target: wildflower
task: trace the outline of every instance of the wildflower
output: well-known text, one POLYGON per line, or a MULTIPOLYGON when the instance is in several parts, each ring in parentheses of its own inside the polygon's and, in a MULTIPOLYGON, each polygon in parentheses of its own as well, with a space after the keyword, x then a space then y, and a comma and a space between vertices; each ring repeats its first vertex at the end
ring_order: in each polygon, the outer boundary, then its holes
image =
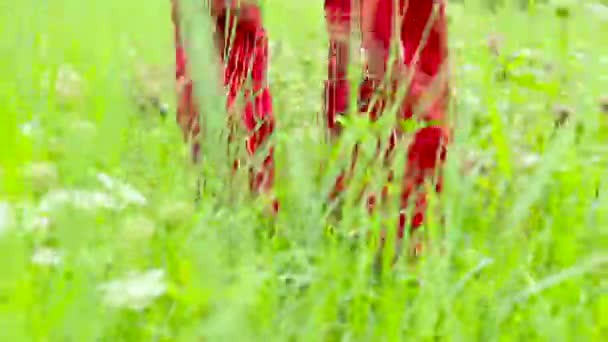
POLYGON ((0 201, 0 235, 6 232, 15 225, 15 217, 13 208, 10 203, 4 201, 0 201))
POLYGON ((25 227, 27 230, 32 231, 39 231, 44 232, 48 231, 51 226, 51 222, 49 217, 47 216, 35 216, 29 221, 25 227))
POLYGON ((128 76, 127 83, 128 93, 138 107, 140 112, 145 113, 152 110, 164 117, 168 114, 169 106, 163 99, 163 95, 167 87, 167 81, 170 80, 170 75, 165 68, 159 65, 145 63, 138 59, 136 50, 133 48, 131 55, 133 62, 132 72, 128 76))
POLYGON ((25 136, 31 136, 35 133, 40 131, 41 127, 40 123, 38 119, 33 119, 33 120, 25 122, 19 125, 19 129, 21 133, 25 136))
POLYGON ((537 165, 540 160, 541 159, 539 154, 537 153, 525 153, 521 156, 520 163, 523 168, 530 168, 536 165, 537 165))
POLYGON ((58 251, 54 249, 47 247, 41 247, 36 249, 33 254, 31 259, 32 263, 41 266, 58 266, 62 261, 62 254, 58 251))
POLYGON ((498 34, 492 34, 488 36, 487 43, 488 48, 491 53, 496 56, 499 56, 502 49, 504 45, 504 38, 502 35, 498 34))
POLYGON ((46 192, 58 184, 58 171, 55 164, 48 162, 35 162, 26 166, 23 171, 26 182, 31 188, 34 193, 42 193, 46 192))
POLYGON ((167 290, 167 285, 165 279, 165 272, 161 269, 154 269, 139 273, 131 273, 124 278, 111 281, 100 285, 98 289, 102 294, 102 299, 105 304, 114 308, 124 308, 139 311, 149 307, 155 299, 165 294, 167 290))
POLYGON ((585 4, 586 9, 593 15, 600 20, 605 22, 608 21, 608 6, 604 4, 600 3, 587 3, 589 4, 585 4))
POLYGON ((51 191, 42 197, 38 206, 38 212, 45 213, 49 213, 61 207, 68 205, 80 210, 93 211, 99 209, 104 209, 117 210, 122 209, 122 207, 117 200, 107 193, 97 191, 77 190, 59 189, 51 191))
POLYGON ((558 104, 553 107, 553 112, 555 116, 555 118, 554 122, 556 127, 560 127, 567 123, 569 120, 574 114, 574 110, 571 108, 567 106, 558 104))
POLYGON ((117 197, 121 200, 124 205, 128 205, 133 204, 139 206, 145 206, 147 202, 146 198, 137 190, 129 184, 116 180, 108 175, 104 173, 98 173, 97 178, 108 191, 115 193, 117 197))
POLYGON ((65 64, 59 67, 55 84, 55 92, 60 105, 67 105, 78 101, 83 95, 84 83, 83 79, 73 66, 65 64))
POLYGON ((599 102, 600 109, 603 114, 608 114, 608 95, 600 97, 599 102))

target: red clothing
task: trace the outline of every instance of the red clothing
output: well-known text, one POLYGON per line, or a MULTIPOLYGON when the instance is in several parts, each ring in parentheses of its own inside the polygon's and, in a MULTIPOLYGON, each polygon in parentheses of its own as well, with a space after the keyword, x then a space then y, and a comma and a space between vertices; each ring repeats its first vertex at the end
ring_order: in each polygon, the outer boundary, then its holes
MULTIPOLYGON (((268 58, 268 39, 261 18, 261 12, 258 6, 251 4, 241 4, 237 10, 235 3, 228 12, 225 0, 214 0, 211 5, 211 12, 215 26, 215 35, 219 55, 225 67, 223 71, 224 84, 227 92, 227 101, 226 106, 228 111, 234 110, 235 101, 242 94, 245 100, 245 104, 241 117, 241 122, 248 134, 245 146, 250 155, 254 155, 260 147, 268 141, 274 129, 274 120, 272 112, 272 99, 267 80, 268 58), (231 42, 230 49, 225 42, 231 42)), ((187 57, 183 49, 176 7, 177 0, 173 0, 173 20, 175 29, 176 49, 176 79, 184 85, 180 92, 177 113, 177 120, 184 132, 185 139, 195 141, 193 153, 195 158, 198 152, 197 137, 200 132, 199 117, 192 93, 193 86, 187 71, 187 57)), ((250 187, 256 191, 269 190, 273 183, 274 174, 273 148, 269 147, 269 153, 259 167, 250 169, 250 187)), ((234 127, 230 127, 230 135, 229 139, 233 139, 234 127)), ((239 162, 235 161, 234 165, 238 168, 239 162)))
MULTIPOLYGON (((388 164, 396 149, 407 153, 407 163, 402 183, 401 204, 402 211, 399 220, 399 237, 403 236, 408 220, 413 230, 422 224, 426 207, 426 195, 421 185, 426 181, 434 182, 437 191, 441 190, 441 168, 446 156, 446 146, 450 135, 446 120, 447 102, 449 94, 445 67, 447 60, 447 27, 444 1, 424 0, 400 0, 398 10, 394 9, 393 0, 360 0, 363 10, 356 10, 351 5, 351 0, 325 0, 326 19, 330 33, 328 79, 325 85, 325 111, 328 129, 333 137, 341 132, 335 116, 347 114, 348 110, 350 88, 346 76, 349 60, 348 51, 350 50, 348 36, 354 23, 362 29, 362 44, 368 55, 366 74, 359 88, 358 100, 360 113, 370 111, 370 119, 375 120, 381 115, 386 105, 394 102, 396 89, 405 81, 408 70, 414 72, 407 94, 400 104, 400 119, 412 118, 414 110, 424 96, 431 95, 432 99, 423 112, 416 115, 425 122, 435 122, 417 131, 410 146, 396 146, 402 133, 399 127, 395 129, 383 154, 384 159, 388 164), (400 53, 391 76, 392 82, 380 88, 387 69, 391 39, 399 38, 400 53), (414 58, 428 21, 430 28, 425 44, 419 53, 418 62, 414 65, 414 58), (404 211, 414 201, 413 217, 407 220, 404 211), (374 94, 379 94, 374 108, 368 108, 374 94), (399 32, 393 32, 394 23, 401 21, 399 32), (439 4, 436 17, 432 15, 434 3, 439 4)), ((346 185, 350 173, 346 172, 337 180, 333 196, 337 195, 346 185)), ((376 196, 372 194, 368 199, 368 205, 372 211, 376 204, 376 196)), ((387 196, 385 188, 381 197, 387 196)), ((391 173, 388 182, 393 181, 391 173)))

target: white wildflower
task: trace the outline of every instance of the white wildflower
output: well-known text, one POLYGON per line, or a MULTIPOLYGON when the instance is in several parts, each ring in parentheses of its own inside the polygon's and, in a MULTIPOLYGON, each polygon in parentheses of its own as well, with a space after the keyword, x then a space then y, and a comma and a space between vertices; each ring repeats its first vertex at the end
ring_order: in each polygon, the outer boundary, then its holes
POLYGON ((60 207, 70 205, 77 209, 86 210, 106 209, 115 210, 121 210, 123 207, 117 200, 107 193, 96 191, 59 189, 47 193, 41 200, 38 207, 38 210, 43 213, 48 213, 60 207))
POLYGON ((528 48, 523 48, 513 53, 513 57, 517 58, 521 57, 525 58, 529 58, 533 56, 534 55, 534 51, 528 48))
POLYGON ((58 70, 57 77, 55 85, 55 90, 59 101, 64 102, 69 102, 79 98, 82 96, 84 82, 82 78, 74 68, 70 64, 66 64, 60 66, 58 70))
POLYGON ((122 279, 114 280, 101 285, 99 289, 103 294, 103 300, 106 305, 116 308, 126 308, 134 310, 141 310, 147 307, 157 298, 165 294, 167 290, 164 270, 158 269, 153 269, 142 273, 133 273, 122 279))
POLYGON ((525 153, 521 158, 521 163, 524 168, 529 168, 535 166, 540 160, 540 155, 537 153, 525 153))
POLYGON ((453 48, 456 50, 461 50, 465 48, 466 47, 466 43, 465 42, 461 40, 457 40, 452 43, 453 48))
POLYGON ((0 234, 7 232, 10 228, 14 226, 15 220, 13 209, 9 202, 0 202, 0 234))
POLYGON ((575 52, 571 52, 570 55, 579 61, 583 61, 581 60, 585 59, 585 54, 583 52, 577 51, 575 52))
POLYGON ((25 136, 32 136, 35 132, 40 130, 41 126, 40 127, 40 122, 36 119, 34 119, 23 123, 19 125, 19 129, 21 133, 25 136))
POLYGON ((26 231, 34 232, 43 231, 47 231, 50 227, 51 223, 49 217, 45 216, 41 215, 43 216, 35 216, 26 221, 25 228, 26 231))
POLYGON ((587 3, 585 6, 588 11, 593 15, 600 20, 604 21, 608 21, 608 6, 605 5, 600 3, 587 3))
POLYGON ((42 266, 58 266, 62 261, 62 256, 60 252, 54 249, 47 247, 41 247, 36 250, 32 256, 31 260, 34 264, 42 266))
POLYGON ((482 103, 481 99, 478 95, 478 94, 472 91, 466 91, 464 92, 463 93, 463 100, 468 106, 475 107, 479 107, 482 103))
POLYGON ((466 72, 470 72, 479 71, 480 69, 481 68, 477 65, 471 64, 464 64, 463 66, 462 64, 461 70, 466 73, 466 72))
POLYGON ((26 166, 23 171, 26 181, 33 191, 42 193, 47 191, 51 188, 55 186, 58 182, 59 177, 57 168, 55 164, 48 162, 35 162, 37 163, 32 163, 26 166))
POLYGON ((97 178, 108 191, 115 192, 118 197, 127 205, 132 204, 142 206, 146 205, 147 201, 145 197, 138 191, 134 187, 129 184, 121 182, 115 179, 104 173, 98 173, 97 178))

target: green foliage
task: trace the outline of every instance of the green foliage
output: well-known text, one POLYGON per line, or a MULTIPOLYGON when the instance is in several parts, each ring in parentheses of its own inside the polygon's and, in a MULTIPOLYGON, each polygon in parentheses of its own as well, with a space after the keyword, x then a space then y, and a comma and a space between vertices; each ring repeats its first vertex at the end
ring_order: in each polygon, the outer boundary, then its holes
MULTIPOLYGON (((606 297, 608 202, 605 174, 608 163, 608 118, 597 103, 607 87, 608 47, 601 33, 606 23, 572 7, 568 17, 558 17, 554 7, 521 12, 512 7, 497 7, 495 16, 468 6, 452 15, 450 37, 454 92, 455 140, 449 151, 444 194, 430 202, 439 203, 446 223, 431 215, 423 231, 431 240, 418 264, 401 263, 376 279, 371 270, 373 247, 354 236, 364 228, 374 232, 397 217, 369 216, 355 201, 357 188, 345 194, 343 211, 335 215, 323 201, 338 169, 346 164, 353 141, 363 141, 361 166, 372 160, 376 134, 386 134, 382 120, 374 126, 352 117, 343 140, 330 149, 317 119, 326 60, 326 35, 320 2, 266 0, 264 13, 272 41, 271 83, 278 126, 274 139, 277 146, 277 192, 282 204, 280 216, 270 221, 264 204, 244 194, 245 171, 230 185, 229 165, 218 135, 206 136, 207 163, 200 169, 191 166, 176 123, 151 116, 141 116, 122 82, 133 48, 144 62, 173 67, 174 60, 169 1, 21 1, 3 5, 1 43, 11 52, 0 60, 5 85, 0 88, 0 225, 0 336, 3 341, 241 341, 512 340, 599 341, 608 335, 608 304, 606 297), (198 208, 193 207, 195 181, 201 171, 210 185, 198 208), (504 35, 504 45, 497 56, 487 46, 488 34, 504 35), (571 117, 556 129, 554 106, 570 107, 571 117), (463 163, 471 162, 463 176, 463 163)), ((205 39, 204 15, 191 8, 197 17, 188 30, 201 39, 190 47, 198 60, 193 66, 210 132, 223 130, 223 97, 213 93, 213 53, 205 39)), ((386 175, 375 167, 359 171, 354 183, 368 181, 377 189, 386 175)))

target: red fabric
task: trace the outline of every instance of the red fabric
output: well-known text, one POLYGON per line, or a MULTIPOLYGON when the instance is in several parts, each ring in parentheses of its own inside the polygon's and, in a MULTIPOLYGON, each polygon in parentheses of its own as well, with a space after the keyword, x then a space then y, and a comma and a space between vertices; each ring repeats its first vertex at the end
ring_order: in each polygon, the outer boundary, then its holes
MULTIPOLYGON (((234 111, 237 98, 243 96, 245 104, 240 114, 241 123, 247 132, 245 148, 252 157, 269 139, 274 129, 274 120, 272 110, 272 99, 267 80, 268 58, 268 38, 262 23, 261 12, 258 6, 248 3, 237 6, 235 1, 228 9, 225 0, 214 0, 211 4, 211 12, 214 22, 218 53, 224 65, 223 80, 227 95, 226 107, 228 112, 234 111), (229 48, 225 42, 232 42, 229 48)), ((177 0, 173 0, 173 20, 175 29, 176 49, 176 78, 178 82, 178 99, 177 120, 182 128, 186 141, 193 141, 193 154, 197 154, 199 149, 197 139, 200 133, 199 122, 199 114, 192 94, 193 86, 187 71, 188 60, 183 48, 177 12, 177 0)), ((249 169, 251 189, 255 191, 266 191, 272 187, 274 179, 274 171, 273 148, 271 147, 261 166, 249 169)), ((229 139, 234 139, 234 127, 230 127, 229 139)), ((236 160, 233 167, 237 168, 240 163, 236 160)), ((273 204, 276 210, 279 204, 273 204)))
MULTIPOLYGON (((397 150, 407 154, 400 204, 402 210, 399 219, 399 237, 403 237, 408 221, 413 230, 423 224, 426 207, 426 195, 422 186, 427 181, 434 183, 437 191, 441 191, 441 168, 447 153, 446 148, 450 135, 446 116, 448 95, 448 86, 443 67, 447 59, 447 28, 445 14, 445 3, 441 0, 400 0, 398 10, 393 9, 394 0, 359 0, 363 10, 354 11, 350 0, 325 0, 325 10, 330 39, 329 47, 328 78, 325 87, 325 111, 327 127, 331 135, 338 135, 341 130, 335 116, 347 114, 350 91, 346 76, 349 60, 349 36, 353 23, 362 29, 362 44, 367 54, 365 75, 358 92, 359 112, 368 112, 372 121, 381 115, 386 105, 395 101, 395 93, 410 69, 414 74, 405 98, 400 105, 400 119, 407 119, 413 116, 415 106, 424 103, 421 99, 430 94, 432 99, 420 116, 423 121, 437 123, 416 131, 410 146, 396 146, 403 133, 397 126, 391 136, 383 156, 386 165, 397 150), (387 68, 391 40, 399 37, 400 56, 393 68, 389 86, 380 87, 387 68), (414 65, 414 56, 420 44, 427 22, 431 23, 429 34, 424 47, 420 50, 418 62, 414 65), (408 220, 404 211, 414 204, 412 217, 408 220), (437 15, 430 21, 434 3, 439 4, 437 15), (401 21, 400 32, 392 32, 393 24, 401 21), (368 107, 375 93, 377 97, 373 108, 368 107)), ((346 187, 349 171, 338 178, 331 196, 335 196, 346 187)), ((374 210, 378 201, 375 194, 371 194, 367 201, 370 211, 374 210)), ((386 197, 386 188, 381 193, 381 198, 386 197)), ((388 181, 393 181, 392 171, 388 181)))
POLYGON ((348 34, 351 28, 351 7, 350 0, 326 0, 325 6, 327 26, 330 36, 330 43, 328 55, 328 78, 325 83, 324 104, 327 120, 328 127, 332 136, 337 136, 340 132, 340 128, 336 121, 337 116, 345 114, 348 110, 348 104, 350 96, 350 89, 347 78, 348 65, 349 61, 349 49, 348 34))

